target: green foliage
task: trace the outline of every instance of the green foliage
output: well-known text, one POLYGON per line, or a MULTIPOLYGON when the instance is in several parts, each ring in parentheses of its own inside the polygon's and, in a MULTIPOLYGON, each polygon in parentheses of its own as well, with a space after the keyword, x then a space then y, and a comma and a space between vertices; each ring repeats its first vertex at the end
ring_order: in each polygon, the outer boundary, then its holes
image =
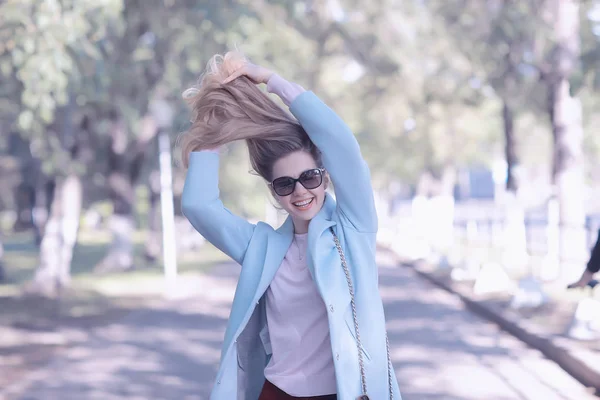
MULTIPOLYGON (((456 44, 456 50, 470 59, 478 68, 477 77, 485 84, 490 85, 496 95, 518 112, 516 125, 519 144, 518 148, 519 158, 525 166, 539 169, 551 163, 552 147, 545 145, 548 140, 541 140, 537 132, 544 131, 551 137, 551 127, 548 121, 547 90, 542 78, 552 73, 556 65, 553 59, 556 48, 556 37, 553 31, 551 7, 553 3, 547 1, 491 2, 452 0, 428 1, 428 6, 456 44)), ((597 56, 600 52, 600 32, 598 23, 589 18, 593 9, 599 9, 600 1, 582 2, 582 50, 581 67, 571 77, 573 93, 583 90, 585 124, 590 128, 586 129, 586 151, 591 156, 596 148, 593 144, 597 135, 590 124, 594 117, 592 110, 596 95, 584 93, 594 88, 598 69, 597 56)))
MULTIPOLYGON (((341 85, 341 103, 359 102, 348 120, 353 121, 378 181, 383 185, 399 177, 406 183, 416 183, 421 173, 427 169, 437 175, 448 165, 465 165, 481 157, 480 147, 491 147, 490 142, 497 138, 498 131, 485 121, 489 118, 488 110, 495 100, 486 95, 484 84, 473 84, 479 72, 476 64, 457 49, 456 44, 424 5, 417 2, 376 2, 352 4, 358 9, 343 21, 345 30, 355 36, 364 59, 378 62, 362 61, 365 75, 351 84, 341 85)), ((357 56, 351 52, 349 62, 357 56)))
MULTIPOLYGON (((314 91, 339 112, 356 134, 372 170, 375 184, 383 187, 396 180, 413 185, 425 170, 437 175, 447 167, 496 162, 503 155, 501 105, 507 100, 519 111, 517 125, 519 130, 541 132, 549 129, 544 114, 546 92, 537 80, 553 44, 552 35, 539 7, 546 2, 528 1, 519 2, 446 0, 414 1, 389 0, 368 2, 355 0, 321 1, 241 0, 224 3, 168 0, 8 0, 0 4, 0 72, 4 78, 0 93, 0 118, 4 127, 15 126, 30 143, 47 174, 56 174, 60 168, 74 164, 102 183, 107 169, 106 150, 110 113, 117 113, 127 125, 127 149, 133 149, 142 139, 141 121, 148 115, 150 99, 163 98, 174 107, 174 136, 186 128, 190 114, 179 95, 198 79, 211 55, 239 46, 255 63, 263 64, 314 91), (72 135, 79 135, 79 123, 85 115, 92 121, 86 147, 92 156, 84 161, 71 159, 65 126, 71 124, 72 135)), ((594 131, 598 100, 600 47, 598 21, 588 18, 600 1, 589 1, 582 8, 582 61, 580 70, 572 77, 573 85, 583 99, 586 116, 586 152, 591 159, 599 154, 600 145, 594 131)), ((263 215, 268 194, 259 178, 248 174, 249 165, 244 147, 240 143, 224 155, 221 192, 226 203, 243 215, 263 215)), ((546 164, 549 149, 531 151, 539 142, 537 133, 527 139, 521 151, 526 165, 546 164)), ((155 149, 149 147, 147 159, 156 161, 155 149)), ((185 172, 176 170, 178 182, 185 172)))
POLYGON ((51 0, 42 2, 35 0, 8 0, 0 5, 0 69, 5 78, 15 80, 19 83, 13 86, 13 98, 19 101, 21 109, 17 119, 20 130, 26 134, 32 134, 53 121, 56 109, 68 101, 70 84, 82 76, 81 63, 88 59, 97 60, 101 59, 97 44, 112 25, 121 12, 123 3, 119 0, 79 0, 65 1, 51 0))

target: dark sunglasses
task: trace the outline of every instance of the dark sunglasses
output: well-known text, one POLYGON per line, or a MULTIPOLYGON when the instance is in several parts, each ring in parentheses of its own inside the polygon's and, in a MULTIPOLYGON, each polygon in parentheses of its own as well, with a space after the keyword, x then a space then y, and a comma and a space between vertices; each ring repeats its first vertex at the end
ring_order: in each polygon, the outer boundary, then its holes
POLYGON ((305 189, 314 189, 320 186, 323 181, 323 174, 325 170, 320 168, 303 171, 297 179, 289 177, 280 177, 273 180, 270 184, 276 194, 280 196, 287 196, 293 193, 297 182, 300 182, 305 189))

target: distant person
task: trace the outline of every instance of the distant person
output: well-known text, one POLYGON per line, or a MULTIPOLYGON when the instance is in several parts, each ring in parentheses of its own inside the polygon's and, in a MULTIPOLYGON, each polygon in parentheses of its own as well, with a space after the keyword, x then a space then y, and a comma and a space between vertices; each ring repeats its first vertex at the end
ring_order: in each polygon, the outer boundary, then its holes
POLYGON ((188 169, 182 200, 183 213, 204 237, 242 266, 222 349, 221 362, 211 400, 340 399, 401 399, 400 392, 389 357, 383 305, 378 289, 378 273, 375 257, 378 224, 369 172, 353 134, 340 118, 311 92, 262 67, 249 63, 237 53, 228 53, 223 57, 215 56, 198 86, 187 90, 183 95, 193 109, 191 129, 182 137, 183 160, 188 169), (245 139, 253 169, 265 180, 274 198, 290 216, 278 230, 265 223, 252 224, 228 211, 218 197, 219 148, 231 142, 245 139), (258 88, 256 84, 267 84, 267 90, 279 96, 294 116, 287 113, 258 88), (330 178, 335 186, 336 200, 325 192, 330 178))
POLYGON ((579 280, 575 282, 568 286, 570 288, 582 288, 589 285, 593 287, 598 283, 593 278, 594 274, 600 270, 600 229, 599 231, 597 240, 593 249, 592 250, 591 255, 586 267, 579 280))

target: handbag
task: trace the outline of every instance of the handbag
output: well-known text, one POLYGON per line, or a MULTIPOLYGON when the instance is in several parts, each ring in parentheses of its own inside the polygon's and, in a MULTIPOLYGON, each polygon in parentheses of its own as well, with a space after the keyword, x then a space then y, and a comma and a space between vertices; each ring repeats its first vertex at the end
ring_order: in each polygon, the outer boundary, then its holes
MULTIPOLYGON (((355 400, 371 400, 367 393, 366 377, 361 343, 356 308, 353 284, 349 271, 344 253, 339 240, 332 227, 330 228, 337 250, 339 254, 346 278, 351 299, 351 305, 358 353, 359 366, 361 377, 362 394, 355 400)), ((389 394, 389 399, 393 400, 392 375, 392 367, 390 354, 388 337, 386 331, 386 345, 388 374, 389 394)))

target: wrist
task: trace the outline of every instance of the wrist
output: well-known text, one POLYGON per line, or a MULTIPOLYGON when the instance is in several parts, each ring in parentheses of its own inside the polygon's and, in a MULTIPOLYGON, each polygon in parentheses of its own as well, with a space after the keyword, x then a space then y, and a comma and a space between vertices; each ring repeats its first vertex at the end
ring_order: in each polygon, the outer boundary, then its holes
POLYGON ((273 72, 268 78, 266 82, 267 86, 267 90, 272 93, 280 84, 282 80, 283 82, 283 78, 277 74, 273 72))
POLYGON ((284 103, 288 106, 292 103, 295 98, 305 91, 301 86, 294 83, 289 82, 280 76, 278 74, 274 73, 269 80, 267 86, 267 91, 274 94, 278 95, 284 103))

